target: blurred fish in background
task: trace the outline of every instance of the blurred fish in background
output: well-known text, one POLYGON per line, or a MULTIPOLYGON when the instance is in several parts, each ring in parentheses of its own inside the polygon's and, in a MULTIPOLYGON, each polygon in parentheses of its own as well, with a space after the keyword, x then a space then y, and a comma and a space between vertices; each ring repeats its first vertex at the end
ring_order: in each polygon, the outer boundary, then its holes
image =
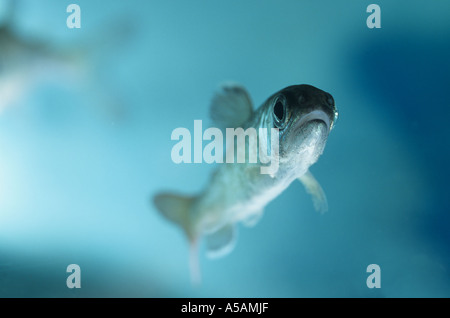
POLYGON ((105 50, 114 49, 123 44, 125 40, 130 38, 132 33, 130 21, 119 21, 120 29, 112 27, 108 29, 95 32, 90 39, 63 45, 48 41, 45 36, 21 34, 17 29, 18 9, 27 3, 19 0, 2 0, 3 17, 0 21, 0 113, 7 107, 22 102, 29 92, 41 84, 49 83, 55 85, 65 85, 82 94, 90 96, 94 100, 93 104, 102 111, 114 122, 120 121, 125 115, 125 106, 118 90, 112 87, 107 87, 92 64, 92 57, 105 50))

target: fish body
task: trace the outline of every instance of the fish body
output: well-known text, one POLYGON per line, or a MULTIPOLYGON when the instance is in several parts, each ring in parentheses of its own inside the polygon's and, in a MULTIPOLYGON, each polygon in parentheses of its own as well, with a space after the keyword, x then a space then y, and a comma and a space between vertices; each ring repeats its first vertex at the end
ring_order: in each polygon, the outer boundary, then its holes
MULTIPOLYGON (((309 167, 316 162, 323 151, 330 131, 337 117, 337 110, 330 94, 310 85, 295 85, 287 87, 269 97, 255 112, 246 89, 236 84, 226 84, 214 97, 211 106, 211 117, 219 128, 254 128, 258 133, 256 138, 265 140, 264 145, 269 145, 268 136, 264 136, 259 128, 275 129, 278 137, 277 158, 278 167, 274 173, 261 173, 261 167, 265 165, 261 160, 256 162, 232 163, 220 164, 212 175, 208 185, 199 195, 189 197, 166 193, 157 194, 153 200, 157 208, 164 216, 182 227, 191 245, 191 272, 194 280, 199 281, 199 271, 195 254, 199 239, 205 237, 209 256, 219 256, 230 252, 234 246, 236 235, 236 223, 241 222, 249 226, 255 225, 262 216, 264 207, 281 193, 296 179, 300 180, 312 196, 316 209, 323 212, 327 209, 326 197, 320 185, 309 171, 309 167)), ((245 145, 248 149, 251 137, 245 139, 245 145)))

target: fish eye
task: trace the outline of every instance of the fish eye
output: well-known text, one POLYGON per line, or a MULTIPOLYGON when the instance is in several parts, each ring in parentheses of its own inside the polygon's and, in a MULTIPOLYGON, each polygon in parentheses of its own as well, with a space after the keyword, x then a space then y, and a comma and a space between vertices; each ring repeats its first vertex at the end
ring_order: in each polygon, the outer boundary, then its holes
POLYGON ((284 123, 286 116, 286 109, 284 101, 285 100, 279 99, 278 98, 273 107, 273 112, 274 122, 277 127, 280 128, 284 125, 284 123))
POLYGON ((337 107, 336 109, 335 107, 334 118, 331 124, 330 130, 334 128, 339 115, 337 107))

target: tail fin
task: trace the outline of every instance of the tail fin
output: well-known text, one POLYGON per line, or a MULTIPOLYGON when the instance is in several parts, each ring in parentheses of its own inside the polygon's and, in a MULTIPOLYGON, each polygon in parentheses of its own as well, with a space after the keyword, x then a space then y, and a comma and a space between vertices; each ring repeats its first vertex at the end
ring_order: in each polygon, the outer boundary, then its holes
POLYGON ((189 209, 194 198, 192 197, 185 197, 172 194, 163 193, 155 196, 154 199, 154 204, 162 215, 167 219, 179 225, 184 231, 189 241, 190 247, 190 258, 189 262, 190 266, 191 277, 193 284, 198 285, 200 282, 200 272, 198 260, 198 241, 197 234, 195 233, 189 218, 189 209))
POLYGON ((192 228, 190 224, 189 215, 189 209, 192 199, 193 198, 188 197, 184 197, 172 194, 163 193, 155 196, 154 199, 154 203, 157 208, 164 217, 169 220, 182 227, 188 237, 190 241, 193 237, 192 228))

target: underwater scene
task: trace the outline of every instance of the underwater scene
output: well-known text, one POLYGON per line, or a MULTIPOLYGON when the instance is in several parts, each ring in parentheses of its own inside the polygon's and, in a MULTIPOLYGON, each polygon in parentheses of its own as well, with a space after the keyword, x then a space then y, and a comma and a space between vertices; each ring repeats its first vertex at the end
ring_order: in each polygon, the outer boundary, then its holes
POLYGON ((230 1, 94 0, 0 0, 0 298, 33 297, 125 297, 166 298, 231 297, 303 298, 318 297, 345 298, 450 297, 450 124, 450 1, 310 1, 298 0, 230 1))

